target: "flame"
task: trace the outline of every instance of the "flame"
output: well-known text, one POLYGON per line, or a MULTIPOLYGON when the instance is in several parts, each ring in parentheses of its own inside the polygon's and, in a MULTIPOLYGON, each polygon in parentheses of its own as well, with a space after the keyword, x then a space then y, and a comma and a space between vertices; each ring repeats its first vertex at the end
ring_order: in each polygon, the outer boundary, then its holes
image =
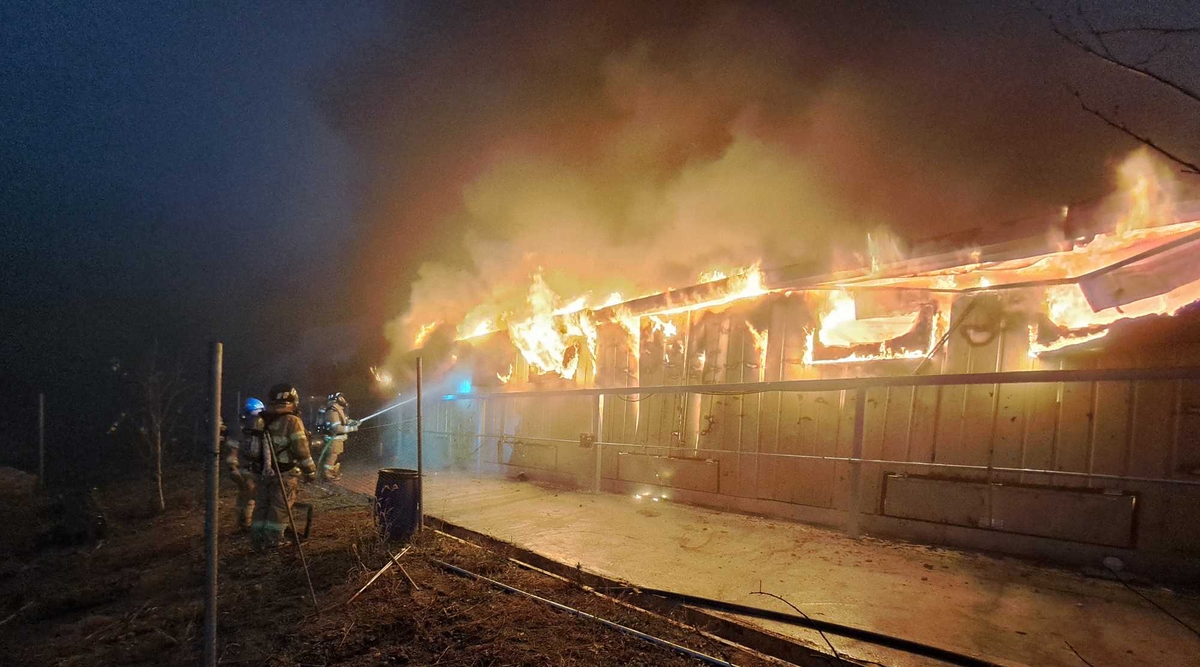
POLYGON ((671 307, 658 311, 658 315, 668 315, 693 311, 713 309, 740 300, 759 296, 769 293, 764 286, 764 278, 759 264, 757 263, 737 272, 733 275, 725 279, 726 287, 724 293, 712 298, 696 303, 671 307))
POLYGON ((390 372, 373 366, 369 370, 375 380, 382 388, 387 389, 392 387, 394 383, 394 379, 390 372))
POLYGON ((1136 151, 1121 163, 1117 171, 1117 182, 1125 203, 1126 212, 1117 227, 1118 236, 1130 231, 1156 226, 1174 218, 1176 181, 1170 167, 1154 157, 1148 149, 1143 148, 1136 151))
POLYGON ((672 322, 664 320, 657 315, 651 315, 647 317, 651 324, 651 328, 652 332, 661 332, 664 339, 668 339, 677 335, 678 331, 677 326, 672 322))
MULTIPOLYGON (((1167 293, 1095 312, 1078 285, 1070 282, 1200 230, 1200 220, 1176 223, 1172 174, 1148 155, 1139 152, 1118 168, 1120 219, 1114 230, 1065 243, 1056 235, 1052 252, 985 262, 983 247, 962 249, 960 266, 915 272, 903 261, 903 246, 884 229, 868 234, 869 270, 843 273, 814 289, 794 288, 819 302, 816 325, 805 332, 804 362, 813 365, 892 359, 917 359, 927 355, 948 328, 952 296, 964 290, 998 291, 1006 288, 1023 299, 1040 291, 1045 297, 1038 305, 1043 327, 1029 326, 1029 354, 1033 356, 1103 338, 1116 322, 1152 315, 1173 315, 1189 304, 1200 301, 1200 282, 1175 288, 1167 293), (898 306, 884 317, 867 317, 863 288, 925 290, 930 294, 912 313, 898 306)), ((699 274, 699 285, 656 293, 653 299, 629 298, 630 291, 595 298, 590 291, 556 294, 538 273, 532 276, 524 306, 481 304, 460 322, 456 332, 458 340, 469 340, 504 329, 518 353, 537 373, 575 379, 582 364, 597 361, 597 324, 617 324, 625 331, 627 348, 642 359, 643 325, 664 343, 664 362, 688 366, 686 336, 677 314, 719 310, 730 303, 771 293, 759 264, 732 271, 713 269, 699 274)), ((758 359, 758 381, 765 381, 769 335, 744 319, 758 359)), ((420 348, 442 321, 421 325, 412 343, 420 348)), ((703 371, 706 353, 688 353, 703 371)), ((501 383, 511 382, 513 365, 507 373, 496 373, 501 383)), ((915 302, 904 299, 882 299, 879 304, 915 302)), ((1064 218, 1072 211, 1062 208, 1064 218)))
POLYGON ((413 349, 420 349, 424 344, 430 335, 441 323, 437 321, 433 321, 421 326, 413 341, 413 349))
POLYGON ((911 332, 920 322, 920 311, 894 316, 858 319, 854 297, 846 291, 834 291, 827 294, 824 311, 819 317, 819 328, 806 330, 806 342, 803 363, 810 365, 818 365, 892 359, 918 359, 927 355, 946 328, 942 312, 948 304, 936 302, 929 339, 921 348, 909 349, 895 346, 894 341, 911 332), (878 352, 864 353, 857 349, 847 356, 831 359, 815 359, 815 351, 818 342, 824 348, 859 348, 878 343, 878 352))
POLYGON ((553 315, 564 315, 578 312, 584 309, 587 304, 587 296, 582 296, 575 299, 568 304, 554 311, 553 315))
POLYGON ((497 331, 498 329, 493 319, 489 318, 485 318, 473 323, 464 322, 457 330, 457 340, 467 340, 483 336, 497 331))
POLYGON ((498 380, 503 384, 509 383, 512 377, 514 368, 512 364, 509 364, 508 370, 506 374, 497 373, 496 375, 498 380))
POLYGON ((1120 306, 1093 311, 1081 288, 1076 284, 1047 287, 1045 294, 1045 307, 1047 319, 1059 328, 1067 330, 1065 335, 1049 344, 1039 343, 1036 324, 1030 327, 1030 355, 1035 357, 1040 354, 1096 340, 1106 336, 1111 325, 1121 321, 1141 318, 1154 315, 1175 316, 1184 308, 1200 300, 1200 281, 1182 285, 1164 294, 1149 297, 1120 306))
POLYGON ((918 321, 920 313, 916 312, 895 316, 871 318, 862 320, 857 319, 855 302, 853 296, 843 290, 829 293, 827 311, 820 317, 820 328, 817 333, 817 338, 824 347, 853 347, 871 343, 883 343, 900 337, 912 330, 918 321))
POLYGON ((527 296, 528 313, 524 318, 509 319, 508 330, 510 340, 529 364, 543 374, 554 372, 564 379, 573 379, 579 367, 581 349, 580 344, 590 353, 592 359, 596 358, 597 331, 588 313, 578 298, 565 307, 559 306, 559 297, 545 282, 540 274, 535 274, 527 296))
POLYGON ((766 328, 760 331, 747 321, 746 326, 752 338, 755 351, 758 356, 758 371, 759 381, 764 383, 767 363, 768 338, 769 332, 766 328))
POLYGON ((1069 333, 1047 344, 1039 343, 1039 329, 1037 325, 1029 325, 1029 347, 1028 356, 1032 358, 1038 358, 1041 354, 1098 340, 1105 337, 1108 333, 1108 329, 1086 333, 1069 333))
POLYGON ((856 307, 853 297, 847 292, 843 290, 829 293, 829 309, 820 319, 821 325, 818 336, 822 345, 829 346, 849 346, 836 335, 837 330, 844 325, 856 321, 856 307))

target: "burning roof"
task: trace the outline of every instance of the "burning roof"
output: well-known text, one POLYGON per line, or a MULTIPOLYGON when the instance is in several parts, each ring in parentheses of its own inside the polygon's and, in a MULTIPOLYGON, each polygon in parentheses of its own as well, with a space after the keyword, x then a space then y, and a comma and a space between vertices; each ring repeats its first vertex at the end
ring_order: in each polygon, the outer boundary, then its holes
MULTIPOLYGON (((432 341, 453 350, 450 365, 464 359, 475 365, 485 356, 489 374, 502 384, 518 379, 553 378, 578 384, 589 384, 606 373, 603 364, 626 364, 624 383, 636 383, 641 365, 679 368, 683 378, 726 360, 708 358, 708 344, 692 330, 709 316, 727 312, 731 323, 718 335, 727 337, 729 327, 737 327, 757 357, 760 381, 769 345, 784 357, 812 366, 932 357, 984 294, 1002 313, 1020 313, 1019 319, 1000 315, 996 321, 1022 321, 1027 328, 1030 357, 1099 340, 1118 322, 1154 315, 1172 315, 1200 299, 1200 203, 1178 206, 1148 171, 1123 172, 1128 186, 1118 193, 1119 209, 1100 210, 1087 224, 1064 208, 1059 225, 1034 236, 889 262, 875 254, 858 269, 804 276, 805 267, 789 266, 763 270, 758 264, 732 271, 706 271, 694 285, 629 298, 619 293, 565 297, 555 292, 539 272, 531 277, 524 306, 515 312, 484 302, 460 323, 430 322, 417 326, 411 348, 424 348, 432 341), (622 338, 627 361, 601 360, 601 339, 622 338), (778 303, 787 300, 785 322, 754 304, 778 303), (791 346, 805 349, 781 351, 783 328, 791 346), (959 313, 958 302, 972 304, 959 313)), ((962 334, 987 339, 987 333, 971 323, 962 334)))

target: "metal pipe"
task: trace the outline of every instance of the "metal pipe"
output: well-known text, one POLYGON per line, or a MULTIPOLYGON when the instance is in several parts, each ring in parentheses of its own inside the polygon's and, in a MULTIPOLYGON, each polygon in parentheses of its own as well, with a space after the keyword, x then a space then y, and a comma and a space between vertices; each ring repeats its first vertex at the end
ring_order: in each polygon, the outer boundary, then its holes
POLYGON ((604 395, 597 395, 594 407, 596 414, 594 424, 594 435, 595 441, 593 442, 594 456, 594 466, 592 484, 592 489, 594 493, 599 493, 601 489, 602 451, 602 446, 600 443, 604 438, 603 427, 604 395))
POLYGON ((1062 382, 1153 381, 1174 380, 1200 380, 1200 366, 1169 368, 1100 369, 1016 371, 908 376, 892 376, 796 380, 756 383, 729 383, 706 385, 668 385, 535 391, 496 392, 477 394, 448 394, 445 400, 471 400, 483 397, 531 398, 556 396, 635 395, 685 393, 716 394, 751 394, 781 391, 790 392, 850 390, 862 388, 889 387, 1011 384, 1062 382))
POLYGON ((206 667, 215 667, 218 659, 217 647, 218 553, 218 506, 220 447, 222 368, 223 358, 223 347, 221 342, 213 342, 210 348, 211 366, 210 385, 209 446, 208 457, 205 463, 206 483, 205 534, 206 569, 205 576, 203 663, 206 667))
POLYGON ((486 583, 500 590, 525 597, 579 617, 595 621, 611 629, 637 638, 654 645, 671 650, 682 655, 719 667, 734 667, 732 663, 694 650, 574 608, 502 583, 437 559, 430 558, 431 562, 451 572, 486 583))
POLYGON ((860 536, 861 501, 862 487, 862 459, 865 435, 866 388, 858 388, 855 393, 855 404, 852 454, 850 462, 850 493, 847 532, 851 538, 860 536))
POLYGON ((423 360, 419 355, 416 360, 416 419, 417 469, 418 477, 417 481, 418 493, 418 521, 416 530, 420 531, 423 521, 423 413, 422 409, 423 375, 423 360))
MULTIPOLYGON (((615 586, 596 589, 609 593, 628 593, 655 596, 693 607, 714 610, 807 628, 905 652, 934 659, 945 663, 967 667, 1000 667, 1000 665, 984 658, 962 653, 956 651, 866 629, 784 612, 764 609, 758 607, 658 589, 638 587, 615 586)), ((852 657, 846 662, 854 662, 852 657)))
MULTIPOLYGON (((961 464, 883 459, 858 459, 846 457, 762 452, 744 453, 747 456, 839 462, 933 468, 988 471, 989 467, 985 465, 961 464)), ((1109 474, 1017 467, 991 467, 990 471, 1004 473, 1018 473, 1101 479, 1138 483, 1171 484, 1187 486, 1200 486, 1200 480, 1174 479, 1124 476, 1109 474)), ((666 450, 661 454, 647 453, 648 456, 661 456, 668 457, 672 446, 662 445, 596 441, 601 446, 666 450)), ((568 444, 578 444, 575 440, 540 438, 521 436, 520 441, 545 441, 568 444)), ((704 448, 695 451, 702 453, 724 454, 737 453, 726 450, 704 448)), ((497 436, 493 434, 479 433, 475 437, 504 439, 509 436, 497 436)), ((440 432, 432 431, 428 434, 449 437, 456 434, 449 432, 440 432)))

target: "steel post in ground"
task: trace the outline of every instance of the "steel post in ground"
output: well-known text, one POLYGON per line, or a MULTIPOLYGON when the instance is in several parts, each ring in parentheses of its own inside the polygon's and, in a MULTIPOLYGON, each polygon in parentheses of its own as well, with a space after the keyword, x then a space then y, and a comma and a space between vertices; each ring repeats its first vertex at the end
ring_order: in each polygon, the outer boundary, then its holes
POLYGON ((45 488, 45 393, 38 393, 38 467, 37 484, 39 488, 45 488))
POLYGON ((475 451, 476 463, 476 475, 479 476, 482 472, 482 451, 487 424, 487 399, 480 397, 476 433, 477 434, 475 451))
POLYGON ((850 479, 849 502, 847 525, 847 533, 852 537, 858 537, 861 533, 860 527, 862 491, 862 465, 865 423, 866 395, 866 388, 860 388, 855 391, 855 403, 853 445, 850 466, 850 479))
POLYGON ((601 489, 602 449, 601 443, 604 437, 603 428, 604 394, 598 394, 595 398, 594 406, 595 416, 593 426, 594 440, 593 444, 594 456, 594 462, 592 482, 592 489, 593 493, 599 493, 601 489))
POLYGON ((218 525, 218 492, 220 456, 221 396, 223 349, 222 342, 213 342, 210 349, 211 365, 210 385, 209 446, 205 461, 206 475, 205 544, 206 561, 204 615, 203 664, 207 667, 215 667, 217 663, 217 631, 218 551, 217 547, 218 525))
POLYGON ((422 404, 423 386, 423 364, 421 356, 416 358, 416 411, 417 461, 416 465, 418 474, 417 485, 418 491, 417 500, 419 511, 416 531, 420 531, 423 523, 423 408, 422 404))

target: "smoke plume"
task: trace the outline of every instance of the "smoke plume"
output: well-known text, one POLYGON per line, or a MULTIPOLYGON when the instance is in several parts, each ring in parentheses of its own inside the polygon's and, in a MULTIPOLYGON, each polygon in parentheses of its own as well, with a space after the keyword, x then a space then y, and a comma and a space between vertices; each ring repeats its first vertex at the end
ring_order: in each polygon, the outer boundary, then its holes
POLYGON ((916 238, 1012 217, 1099 190, 1108 158, 1129 145, 1091 141, 1066 94, 1045 85, 1047 54, 1070 63, 1033 14, 987 5, 888 14, 888 9, 835 10, 776 3, 562 3, 467 9, 456 3, 403 11, 397 39, 346 65, 324 96, 331 117, 358 146, 374 176, 364 207, 359 285, 375 310, 386 303, 394 361, 410 349, 423 326, 439 323, 427 342, 443 346, 463 328, 522 312, 534 274, 565 300, 585 295, 594 303, 692 284, 703 271, 802 263, 820 271, 900 237, 916 238))

